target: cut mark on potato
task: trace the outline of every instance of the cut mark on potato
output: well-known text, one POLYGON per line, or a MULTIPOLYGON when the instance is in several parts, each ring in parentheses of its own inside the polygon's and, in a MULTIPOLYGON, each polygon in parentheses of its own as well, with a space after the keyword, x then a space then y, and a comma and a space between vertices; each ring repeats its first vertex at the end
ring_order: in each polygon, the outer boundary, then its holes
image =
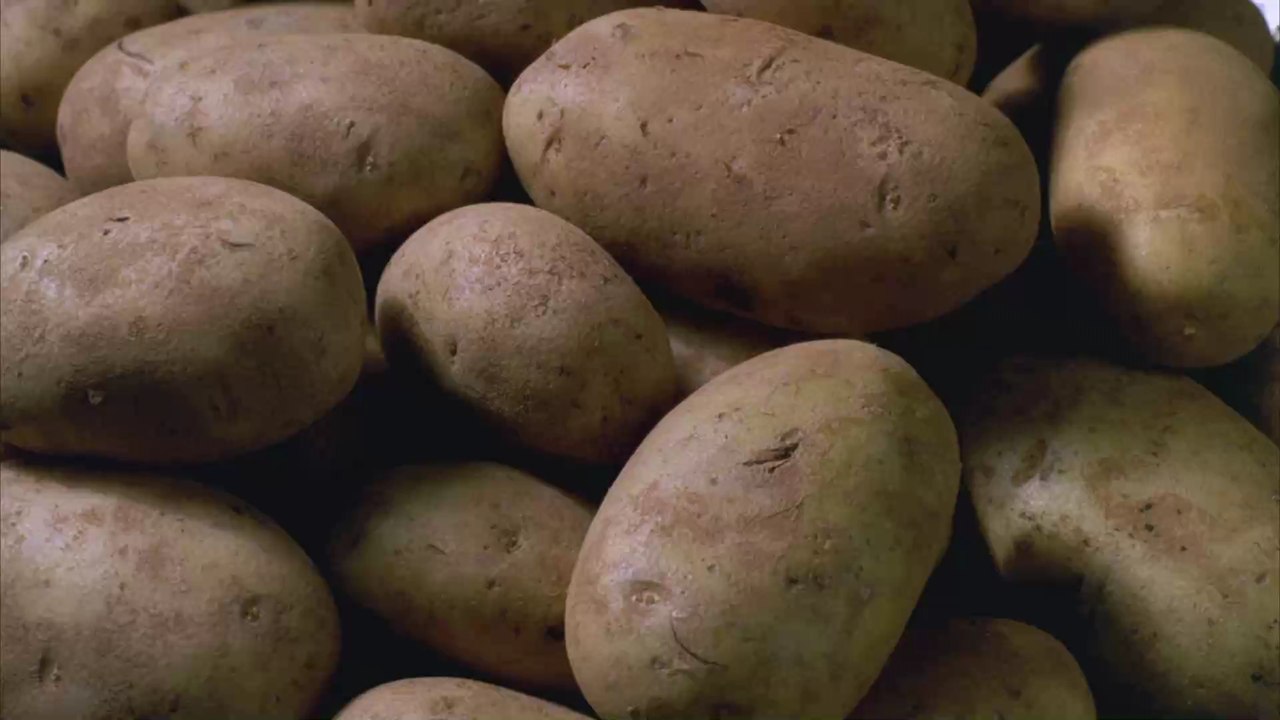
POLYGON ((683 652, 705 666, 728 669, 726 665, 704 657, 693 651, 679 636, 675 626, 675 614, 673 611, 669 617, 669 625, 673 639, 683 652))
POLYGON ((775 447, 766 449, 758 453, 752 458, 742 463, 744 467, 764 466, 767 473, 771 474, 784 465, 794 456, 800 445, 798 440, 775 447))

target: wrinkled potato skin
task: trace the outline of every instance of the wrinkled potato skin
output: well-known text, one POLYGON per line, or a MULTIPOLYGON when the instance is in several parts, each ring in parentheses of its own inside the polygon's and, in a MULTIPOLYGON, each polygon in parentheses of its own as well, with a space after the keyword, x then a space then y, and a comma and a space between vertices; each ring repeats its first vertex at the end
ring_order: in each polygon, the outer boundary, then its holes
POLYGON ((1280 449, 1201 386, 1183 377, 1127 370, 1090 361, 1017 359, 1006 362, 975 388, 975 399, 961 425, 967 481, 984 535, 1001 574, 1014 581, 1082 583, 1082 600, 1092 623, 1093 641, 1108 673, 1145 697, 1152 707, 1175 716, 1274 717, 1280 704, 1280 607, 1276 602, 1280 560, 1280 514, 1276 513, 1280 482, 1280 449))
POLYGON ((943 628, 909 628, 874 686, 850 720, 916 720, 954 718, 972 719, 1037 720, 1056 718, 1063 720, 1094 720, 1097 715, 1085 676, 1068 650, 1056 638, 1034 627, 1011 620, 978 618, 950 620, 943 628))
POLYGON ((378 686, 359 696, 340 712, 334 720, 398 720, 429 717, 433 720, 495 720, 501 718, 516 720, 588 720, 585 716, 551 703, 507 689, 472 680, 449 678, 417 678, 397 681, 378 686))
POLYGON ((504 95, 498 84, 475 64, 444 48, 405 38, 359 34, 337 34, 251 39, 225 45, 163 68, 150 82, 142 115, 130 125, 127 160, 136 178, 199 174, 237 177, 266 183, 303 199, 333 220, 358 250, 403 238, 440 213, 485 198, 497 179, 502 160, 501 113, 504 95))
POLYGON ((564 602, 572 569, 593 513, 589 505, 519 470, 486 462, 400 467, 373 484, 336 535, 332 551, 334 569, 341 587, 358 601, 381 615, 402 633, 479 670, 521 686, 576 690, 564 645, 564 602))
POLYGON ((34 465, 8 459, 0 467, 0 600, 5 610, 0 616, 0 715, 11 720, 78 718, 122 720, 144 717, 203 718, 304 718, 315 704, 338 660, 339 618, 328 589, 302 550, 280 529, 239 500, 185 480, 141 474, 34 465))
POLYGON ((1044 29, 1099 29, 1132 22, 1145 17, 1161 4, 1162 0, 972 0, 975 11, 986 12, 1013 20, 1031 23, 1044 29))
POLYGON ((29 225, 0 248, 0 439, 28 450, 58 454, 80 454, 145 463, 200 462, 225 458, 276 443, 320 418, 352 389, 362 365, 365 301, 355 257, 337 229, 318 212, 284 193, 247 181, 219 178, 177 178, 129 184, 76 201, 29 225))
POLYGON ((727 370, 752 358, 797 340, 786 333, 734 317, 686 305, 667 304, 658 308, 666 328, 675 366, 679 395, 683 399, 727 370))
POLYGON ((34 220, 76 199, 78 194, 73 186, 64 178, 51 169, 33 160, 6 150, 0 150, 0 244, 34 220))
POLYGON ((513 86, 503 115, 507 144, 516 170, 534 202, 585 229, 636 277, 701 303, 773 325, 807 332, 852 335, 918 323, 954 309, 1014 269, 1030 250, 1040 212, 1036 163, 1013 125, 967 91, 923 72, 757 20, 665 9, 640 9, 618 12, 579 27, 532 65, 513 86), (949 116, 945 134, 933 118, 949 116))
POLYGON ((1142 21, 1142 25, 1172 25, 1207 33, 1233 46, 1247 57, 1265 73, 1271 69, 1273 62, 1274 44, 1266 20, 1259 7, 1250 0, 1165 0, 1151 15, 1142 21))
POLYGON ((968 82, 976 58, 977 38, 973 14, 968 0, 900 0, 888 3, 875 0, 825 0, 821 2, 796 2, 792 0, 703 0, 704 6, 712 12, 757 19, 788 27, 931 73, 963 86, 968 82))
POLYGON ((437 218, 409 239, 394 256, 380 280, 376 312, 378 328, 391 362, 419 363, 449 392, 519 443, 542 452, 589 462, 622 463, 675 398, 675 374, 663 322, 641 291, 609 255, 582 231, 545 211, 522 205, 494 203, 466 207, 437 218))
POLYGON ((858 341, 834 340, 793 345, 749 360, 711 381, 668 414, 649 435, 612 486, 590 528, 571 581, 566 614, 568 654, 584 696, 603 718, 777 717, 842 718, 852 711, 887 659, 949 537, 960 474, 956 434, 943 406, 908 365, 888 352, 858 341))
POLYGON ((158 69, 176 57, 187 56, 250 36, 347 32, 359 31, 352 8, 346 3, 299 2, 262 4, 229 11, 188 17, 135 32, 100 50, 74 74, 58 108, 57 129, 59 147, 68 177, 84 195, 133 181, 127 158, 127 140, 130 123, 141 114, 147 87, 158 69))
POLYGON ((1081 52, 1070 65, 1061 85, 1050 192, 1055 239, 1066 263, 1100 300, 1139 354, 1151 362, 1176 367, 1205 367, 1227 363, 1254 348, 1280 318, 1280 102, 1275 88, 1240 53, 1208 35, 1179 29, 1162 28, 1127 32, 1104 39, 1081 52))

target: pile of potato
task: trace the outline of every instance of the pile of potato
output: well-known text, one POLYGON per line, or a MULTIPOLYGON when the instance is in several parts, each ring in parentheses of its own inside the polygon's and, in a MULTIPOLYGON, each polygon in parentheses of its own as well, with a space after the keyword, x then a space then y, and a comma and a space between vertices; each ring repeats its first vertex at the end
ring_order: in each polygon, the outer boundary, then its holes
POLYGON ((667 0, 380 0, 244 3, 228 0, 0 0, 0 718, 454 720, 1224 717, 1280 719, 1280 103, 1271 30, 1250 0, 667 0))

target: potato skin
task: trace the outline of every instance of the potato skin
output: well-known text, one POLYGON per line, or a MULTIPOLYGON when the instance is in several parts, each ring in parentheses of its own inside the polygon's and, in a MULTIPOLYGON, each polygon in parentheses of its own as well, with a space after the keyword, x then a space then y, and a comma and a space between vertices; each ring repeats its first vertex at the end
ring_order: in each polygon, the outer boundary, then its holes
POLYGON ((615 13, 580 26, 525 71, 510 92, 504 115, 505 137, 515 168, 535 203, 577 224, 610 251, 634 276, 704 304, 778 326, 811 332, 853 335, 917 323, 953 310, 1016 267, 1030 249, 1040 211, 1035 163, 1013 125, 970 93, 934 76, 761 21, 663 9, 639 9, 615 13), (945 132, 930 118, 947 115, 945 132))
POLYGON ((1165 0, 1140 24, 1147 25, 1172 25, 1207 33, 1231 45, 1247 57, 1265 73, 1271 69, 1274 58, 1274 44, 1266 20, 1259 7, 1250 0, 1165 0))
POLYGON ((800 339, 790 334, 752 323, 733 316, 707 311, 685 304, 668 303, 660 306, 659 310, 666 328, 674 362, 680 399, 683 399, 727 370, 752 358, 800 339))
POLYGON ((291 193, 325 213, 360 251, 379 243, 397 242, 440 213, 485 198, 496 181, 502 160, 501 120, 502 88, 477 66, 443 47, 405 38, 356 34, 252 38, 212 49, 161 69, 150 82, 142 115, 131 124, 128 141, 128 163, 136 179, 180 175, 216 175, 260 181, 291 193))
POLYGON ((0 149, 0 244, 36 219, 76 199, 78 194, 68 181, 51 169, 35 161, 13 152, 0 149))
POLYGON ((85 455, 145 463, 199 462, 225 458, 276 443, 318 419, 350 391, 362 366, 365 301, 355 257, 337 229, 317 211, 279 191, 248 181, 220 178, 175 178, 129 184, 79 200, 36 221, 0 247, 0 440, 36 452, 85 455))
POLYGON ((280 529, 239 500, 180 478, 60 466, 41 466, 7 459, 0 467, 0 600, 5 610, 0 616, 0 715, 10 720, 69 718, 306 718, 338 661, 339 631, 337 612, 327 587, 301 549, 280 529))
POLYGON ((585 233, 550 213, 524 205, 493 203, 467 207, 445 214, 413 235, 394 255, 378 286, 376 320, 391 363, 421 364, 444 389, 519 443, 542 452, 589 462, 622 462, 675 399, 675 375, 663 322, 641 291, 613 259, 585 233))
POLYGON ((393 720, 426 717, 436 720, 495 720, 501 718, 516 720, 588 720, 585 716, 551 703, 504 688, 472 680, 434 677, 399 680, 378 686, 357 697, 336 716, 334 720, 393 720))
POLYGON ((967 483, 996 566, 1007 579, 1029 582, 1062 582, 1081 589, 1093 643, 1107 673, 1141 695, 1144 705, 1175 716, 1272 717, 1280 705, 1280 607, 1276 603, 1280 549, 1280 516, 1275 509, 1280 490, 1280 449, 1205 389, 1184 377, 1128 370, 1092 361, 1021 358, 1005 362, 978 384, 961 426, 967 483))
POLYGON ((953 619, 941 627, 909 628, 870 692, 852 716, 851 720, 900 720, 934 718, 1003 718, 1007 720, 1039 720, 1050 717, 1065 720, 1093 720, 1097 715, 1087 680, 1072 655, 1057 639, 1038 628, 1011 620, 980 618, 953 619))
POLYGON ((453 463, 395 468, 372 484, 335 535, 331 555, 338 586, 362 604, 383 616, 400 632, 481 671, 520 686, 576 690, 564 645, 564 601, 574 563, 592 516, 591 508, 576 498, 526 473, 494 463, 453 463))
POLYGON ((955 432, 943 406, 907 364, 889 353, 859 341, 833 340, 797 344, 762 355, 731 369, 694 393, 661 421, 628 462, 593 520, 571 581, 566 612, 568 653, 579 685, 594 709, 604 718, 776 717, 844 718, 866 691, 892 650, 928 576, 947 545, 959 482, 959 459, 955 432))

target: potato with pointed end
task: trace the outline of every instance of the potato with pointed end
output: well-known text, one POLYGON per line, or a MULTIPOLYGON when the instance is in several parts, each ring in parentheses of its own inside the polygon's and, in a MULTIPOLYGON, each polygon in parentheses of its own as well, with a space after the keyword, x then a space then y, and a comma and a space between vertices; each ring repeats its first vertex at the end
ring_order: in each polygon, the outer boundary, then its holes
POLYGON ((357 697, 336 716, 335 720, 378 720, 424 718, 435 720, 588 720, 588 718, 561 706, 507 689, 472 680, 449 678, 418 678, 395 681, 378 686, 357 697))
POLYGON ((6 150, 0 150, 0 242, 3 242, 36 219, 78 198, 79 194, 67 180, 51 169, 33 160, 6 150))

